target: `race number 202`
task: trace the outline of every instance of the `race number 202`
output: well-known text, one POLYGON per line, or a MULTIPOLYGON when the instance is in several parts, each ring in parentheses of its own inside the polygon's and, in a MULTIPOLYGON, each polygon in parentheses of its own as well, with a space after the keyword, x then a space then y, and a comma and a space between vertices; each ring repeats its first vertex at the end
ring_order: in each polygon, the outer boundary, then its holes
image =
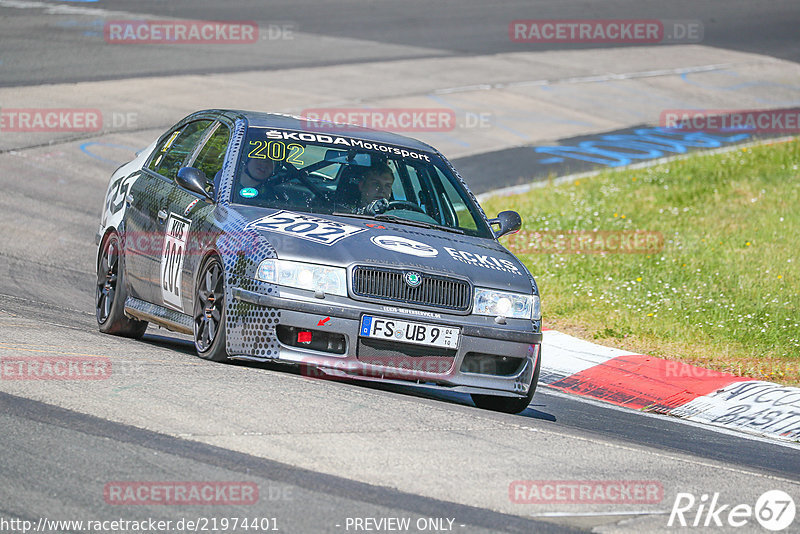
POLYGON ((191 221, 171 213, 167 222, 166 232, 161 259, 161 290, 164 303, 182 311, 181 274, 186 253, 186 246, 189 228, 191 221))
POLYGON ((280 211, 249 223, 247 227, 270 231, 330 246, 346 238, 366 230, 366 229, 319 217, 286 211, 280 211))

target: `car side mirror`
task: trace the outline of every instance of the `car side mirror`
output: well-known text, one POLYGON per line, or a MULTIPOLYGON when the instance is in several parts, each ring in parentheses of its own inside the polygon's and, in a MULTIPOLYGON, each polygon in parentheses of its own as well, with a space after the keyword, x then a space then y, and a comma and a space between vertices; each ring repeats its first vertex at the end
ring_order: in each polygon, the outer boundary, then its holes
POLYGON ((498 214, 496 218, 488 220, 490 224, 499 226, 498 230, 493 229, 496 237, 500 237, 507 234, 516 232, 520 230, 522 225, 522 219, 518 212, 508 210, 510 211, 503 211, 498 214))
POLYGON ((206 191, 206 186, 208 182, 206 177, 202 170, 192 167, 183 167, 178 170, 176 178, 176 183, 180 186, 188 190, 201 195, 209 202, 213 202, 213 198, 212 194, 206 191))

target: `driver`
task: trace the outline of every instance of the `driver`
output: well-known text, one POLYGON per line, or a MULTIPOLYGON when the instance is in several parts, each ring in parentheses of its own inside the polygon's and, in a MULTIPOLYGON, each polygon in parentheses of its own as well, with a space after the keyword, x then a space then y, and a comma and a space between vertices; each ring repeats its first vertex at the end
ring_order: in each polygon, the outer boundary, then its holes
POLYGON ((390 167, 385 163, 380 162, 369 168, 357 182, 357 189, 359 193, 359 199, 357 203, 358 212, 363 213, 366 211, 377 212, 375 208, 381 205, 388 205, 388 200, 391 196, 394 177, 390 167))
POLYGON ((252 198, 265 193, 267 181, 273 173, 275 167, 274 162, 270 159, 265 159, 249 158, 239 178, 239 185, 236 193, 238 197, 247 198, 252 198))
POLYGON ((240 178, 240 185, 243 187, 260 188, 272 174, 274 170, 274 162, 270 159, 262 159, 250 158, 247 163, 244 170, 240 178))

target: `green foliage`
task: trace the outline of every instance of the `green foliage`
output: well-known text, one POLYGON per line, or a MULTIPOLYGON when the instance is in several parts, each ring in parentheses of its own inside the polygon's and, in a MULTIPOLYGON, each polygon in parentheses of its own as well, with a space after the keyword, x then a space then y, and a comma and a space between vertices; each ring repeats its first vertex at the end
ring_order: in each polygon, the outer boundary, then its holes
POLYGON ((611 172, 569 184, 550 186, 517 196, 491 199, 483 205, 488 213, 514 208, 522 214, 527 235, 534 230, 644 230, 663 234, 664 250, 653 254, 548 254, 531 252, 534 244, 510 240, 509 245, 532 270, 540 286, 545 323, 564 320, 581 325, 597 338, 630 338, 665 348, 661 357, 684 358, 666 347, 691 346, 694 357, 709 358, 723 354, 730 360, 780 360, 794 366, 785 377, 797 376, 800 351, 800 142, 795 142, 741 149, 717 155, 698 155, 648 169, 611 172))

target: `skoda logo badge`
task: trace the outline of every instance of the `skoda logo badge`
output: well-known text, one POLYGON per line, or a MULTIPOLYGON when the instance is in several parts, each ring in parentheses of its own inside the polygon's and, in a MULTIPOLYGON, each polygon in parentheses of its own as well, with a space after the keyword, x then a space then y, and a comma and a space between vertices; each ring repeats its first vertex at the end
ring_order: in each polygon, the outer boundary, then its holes
POLYGON ((419 273, 413 272, 406 272, 404 275, 404 279, 407 285, 413 288, 418 287, 422 282, 422 277, 419 273))

